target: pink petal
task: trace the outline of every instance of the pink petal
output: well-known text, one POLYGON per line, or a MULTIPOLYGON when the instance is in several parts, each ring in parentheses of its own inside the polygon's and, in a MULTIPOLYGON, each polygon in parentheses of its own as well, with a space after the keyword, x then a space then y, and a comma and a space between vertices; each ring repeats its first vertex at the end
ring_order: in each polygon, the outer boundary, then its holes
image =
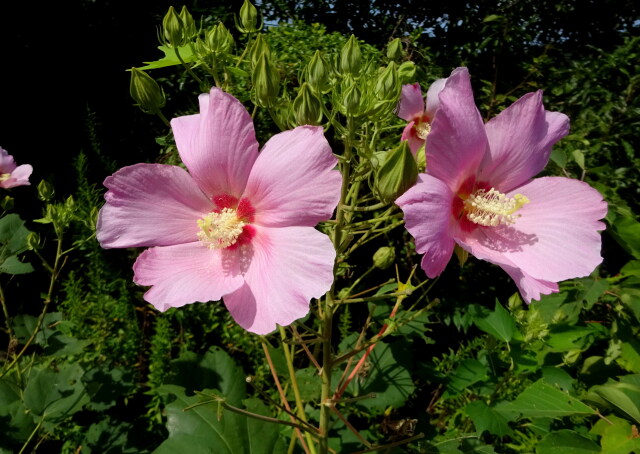
POLYGON ((186 171, 179 167, 159 164, 139 164, 123 168, 105 180, 104 184, 109 190, 105 195, 106 203, 100 211, 97 226, 97 238, 103 248, 149 246, 163 246, 196 241, 199 228, 196 221, 209 212, 213 206, 186 171))
POLYGON ((32 166, 28 164, 24 164, 17 167, 11 172, 10 178, 4 181, 0 182, 0 187, 5 188, 10 188, 25 185, 31 185, 28 179, 31 174, 33 170, 32 166))
POLYGON ((396 200, 396 204, 403 210, 406 228, 415 239, 416 249, 418 253, 424 254, 421 265, 423 269, 430 278, 436 277, 443 271, 450 259, 455 245, 451 232, 451 206, 454 195, 446 184, 428 174, 421 174, 421 181, 396 200))
POLYGON ((319 298, 329 290, 333 281, 333 271, 335 252, 330 240, 327 236, 309 227, 295 227, 271 228, 259 227, 255 236, 252 240, 253 255, 245 277, 246 285, 237 291, 224 297, 224 302, 234 318, 244 329, 259 334, 266 334, 276 329, 276 324, 286 326, 308 314, 310 298, 319 298))
POLYGON ((413 84, 403 84, 400 98, 397 109, 397 116, 407 121, 410 121, 422 115, 424 111, 424 102, 420 86, 418 83, 413 84))
POLYGON ((522 296, 526 303, 531 303, 532 300, 540 300, 542 295, 547 295, 559 292, 558 283, 534 279, 528 274, 517 268, 502 265, 501 267, 506 271, 516 284, 522 296))
POLYGON ((569 120, 567 116, 561 113, 545 111, 542 102, 542 90, 534 93, 526 94, 486 124, 486 131, 489 142, 489 149, 482 162, 479 173, 479 180, 488 182, 502 192, 506 192, 526 182, 540 172, 547 164, 553 145, 569 132, 569 120))
POLYGON ((421 147, 425 145, 425 140, 418 137, 414 128, 416 122, 412 121, 407 124, 403 131, 401 138, 401 141, 407 140, 411 151, 414 156, 421 147))
POLYGON ((458 68, 452 72, 439 96, 440 102, 439 110, 432 124, 430 132, 427 137, 426 152, 427 172, 448 184, 453 191, 457 191, 462 182, 475 173, 478 166, 487 148, 487 140, 482 119, 475 105, 468 72, 466 68, 458 68))
POLYGON ((341 175, 334 170, 337 160, 324 136, 322 127, 302 126, 289 131, 282 132, 272 137, 265 145, 251 172, 243 198, 248 198, 255 209, 255 223, 267 226, 314 226, 319 222, 330 218, 339 200, 341 185, 341 175))
POLYGON ((602 260, 600 254, 601 238, 598 232, 606 227, 598 220, 606 216, 607 206, 599 193, 584 182, 560 177, 537 178, 513 192, 510 196, 517 192, 529 197, 530 203, 523 206, 518 212, 521 216, 513 225, 493 228, 478 228, 470 235, 459 239, 474 256, 500 265, 505 264, 519 269, 525 274, 536 280, 547 281, 551 283, 567 279, 589 275, 602 260))
POLYGON ((199 242, 146 249, 139 257, 134 264, 134 283, 145 286, 153 286, 144 294, 144 299, 161 311, 165 311, 173 307, 180 307, 190 303, 214 301, 220 300, 223 295, 233 292, 243 285, 243 279, 237 268, 237 259, 232 256, 224 256, 229 251, 211 250, 204 246, 199 242))
POLYGON ((199 186, 209 197, 222 194, 227 194, 238 197, 242 194, 249 174, 258 154, 258 146, 251 118, 243 105, 232 96, 216 88, 212 88, 210 94, 200 95, 200 114, 174 118, 171 123, 180 156, 199 186))
POLYGON ((15 160, 14 160, 13 156, 9 154, 6 150, 0 147, 0 174, 5 173, 12 173, 16 166, 15 160))
POLYGON ((439 94, 444 88, 447 80, 446 78, 438 79, 432 83, 428 90, 426 100, 426 110, 425 112, 429 118, 430 121, 434 121, 433 120, 440 104, 439 94))

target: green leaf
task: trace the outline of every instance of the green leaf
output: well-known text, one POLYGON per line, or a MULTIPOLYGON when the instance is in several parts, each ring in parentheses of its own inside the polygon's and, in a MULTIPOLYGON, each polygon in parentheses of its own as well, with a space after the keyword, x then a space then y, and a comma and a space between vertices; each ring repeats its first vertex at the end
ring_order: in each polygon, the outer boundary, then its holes
MULTIPOLYGON (((301 399, 306 402, 320 399, 319 392, 321 388, 322 380, 316 367, 312 366, 304 369, 300 369, 295 372, 296 378, 301 399)), ((294 398, 293 389, 289 387, 288 394, 293 401, 294 398)))
POLYGON ((527 418, 544 417, 549 417, 558 418, 573 415, 593 415, 597 412, 569 394, 560 390, 553 386, 546 384, 543 380, 539 380, 526 388, 513 402, 511 402, 503 407, 507 412, 516 412, 527 418))
POLYGON ((640 223, 631 217, 627 216, 617 216, 612 226, 608 231, 624 249, 636 259, 640 259, 640 223))
POLYGON ((509 342, 517 330, 515 322, 510 314, 500 303, 496 301, 495 310, 491 313, 484 307, 477 305, 471 305, 470 309, 474 322, 478 328, 496 338, 505 342, 509 342))
POLYGON ((629 422, 614 415, 607 415, 607 420, 601 419, 596 423, 590 432, 602 436, 601 441, 602 452, 608 454, 634 454, 640 452, 640 439, 634 433, 633 427, 629 422))
POLYGON ((24 274, 32 272, 34 269, 30 263, 24 263, 19 260, 15 254, 6 258, 3 263, 0 264, 0 272, 11 274, 24 274))
POLYGON ((552 151, 550 156, 551 160, 561 168, 565 167, 567 163, 567 159, 566 152, 562 149, 559 147, 554 147, 552 151))
POLYGON ((464 410, 473 422, 477 432, 481 434, 486 431, 494 435, 501 436, 510 435, 512 431, 508 424, 507 418, 502 414, 496 411, 481 401, 474 401, 466 406, 464 410))
POLYGON ((442 395, 445 397, 458 395, 471 386, 476 383, 487 380, 489 372, 488 366, 475 359, 468 359, 460 362, 456 369, 447 377, 449 381, 445 393, 442 395))
POLYGON ((17 214, 10 214, 0 219, 0 271, 9 274, 25 274, 33 271, 33 267, 28 263, 20 262, 16 255, 27 250, 27 237, 31 232, 24 226, 24 222, 17 214))
MULTIPOLYGON (((193 454, 209 454, 213 452, 220 454, 269 454, 279 452, 287 452, 279 435, 279 426, 273 423, 251 419, 246 416, 226 410, 218 421, 217 404, 213 403, 204 404, 185 410, 186 408, 203 401, 199 396, 186 396, 184 388, 173 385, 164 385, 161 390, 176 397, 166 408, 168 437, 153 453, 160 454, 186 453, 193 454)), ((248 402, 250 410, 254 412, 264 412, 265 408, 253 400, 248 402)), ((236 375, 234 379, 243 380, 242 376, 236 375)), ((214 393, 204 389, 203 394, 214 393)))
MULTIPOLYGON (((158 48, 164 53, 164 57, 160 59, 150 62, 144 62, 146 65, 137 69, 144 70, 156 69, 171 66, 180 65, 181 63, 177 56, 174 48, 170 48, 166 46, 159 46, 158 48)), ((189 63, 195 61, 196 57, 192 52, 190 46, 178 47, 178 52, 185 63, 189 63)))
POLYGON ((78 411, 88 402, 89 398, 81 381, 84 371, 78 364, 63 363, 56 371, 46 368, 33 368, 27 385, 24 391, 24 403, 34 415, 51 419, 62 419, 78 411))
POLYGON ((584 154, 581 150, 575 149, 572 151, 574 161, 578 164, 578 165, 583 171, 585 168, 585 159, 584 154))
MULTIPOLYGON (((592 387, 589 391, 588 398, 591 400, 592 393, 599 397, 640 424, 640 386, 631 383, 617 382, 613 381, 603 385, 597 385, 592 387)), ((592 400, 597 401, 597 399, 592 400)))
POLYGON ((601 452, 600 446, 588 438, 584 437, 573 431, 565 429, 550 433, 542 439, 536 447, 536 454, 592 454, 601 452))

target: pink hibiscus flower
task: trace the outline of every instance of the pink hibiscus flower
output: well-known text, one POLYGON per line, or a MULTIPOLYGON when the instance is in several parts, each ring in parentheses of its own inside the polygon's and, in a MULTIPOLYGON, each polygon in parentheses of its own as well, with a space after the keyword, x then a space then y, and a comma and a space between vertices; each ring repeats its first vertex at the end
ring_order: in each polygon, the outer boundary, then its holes
POLYGON ((404 212, 407 229, 415 239, 417 251, 424 254, 421 265, 430 278, 441 273, 450 259, 456 243, 476 257, 500 266, 514 279, 523 297, 527 302, 558 290, 557 281, 589 275, 602 260, 600 255, 601 239, 598 231, 605 227, 601 221, 607 211, 607 206, 598 192, 582 181, 559 177, 532 178, 544 168, 548 161, 552 145, 569 132, 569 118, 560 113, 544 111, 541 91, 525 95, 485 125, 475 105, 467 68, 457 68, 450 76, 439 96, 440 107, 427 140, 427 174, 420 174, 419 183, 400 197, 396 202, 404 212))
POLYGON ((7 151, 0 147, 0 188, 10 188, 23 185, 30 185, 28 178, 32 173, 33 169, 31 165, 27 164, 17 166, 13 158, 7 151))
POLYGON ((415 155, 419 149, 423 146, 431 128, 431 124, 434 118, 439 105, 438 94, 445 85, 446 79, 437 79, 430 87, 427 93, 426 100, 426 107, 419 83, 403 85, 399 103, 397 109, 397 116, 409 122, 404 129, 400 141, 407 140, 412 153, 415 155))
POLYGON ((240 101, 214 87, 210 93, 199 96, 200 114, 174 118, 171 123, 179 153, 189 172, 175 166, 155 164, 139 164, 123 168, 105 180, 106 202, 100 212, 96 235, 103 248, 148 246, 134 263, 134 282, 151 287, 143 297, 161 311, 191 303, 223 300, 234 319, 244 328, 257 334, 266 334, 275 329, 277 324, 287 325, 308 313, 310 299, 322 296, 332 285, 335 251, 329 238, 314 228, 317 223, 330 218, 339 200, 341 175, 333 169, 337 161, 320 127, 304 126, 272 136, 259 154, 252 120, 240 101))

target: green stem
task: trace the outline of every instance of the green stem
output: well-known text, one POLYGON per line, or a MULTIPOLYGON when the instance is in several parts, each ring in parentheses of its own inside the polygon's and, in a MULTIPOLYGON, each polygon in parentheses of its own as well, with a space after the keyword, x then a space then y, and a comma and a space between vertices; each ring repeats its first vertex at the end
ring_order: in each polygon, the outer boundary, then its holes
POLYGON ((7 329, 7 332, 9 336, 9 345, 11 345, 15 337, 14 333, 11 326, 8 311, 6 304, 5 296, 1 285, 0 287, 0 303, 1 303, 7 329))
POLYGON ((178 47, 174 47, 174 50, 177 57, 181 63, 188 72, 198 83, 201 88, 204 87, 203 81, 199 78, 185 62, 181 56, 178 47))
POLYGON ((164 115, 161 111, 158 111, 157 115, 163 122, 167 127, 170 127, 170 123, 169 121, 164 115))
POLYGON ((41 426, 45 418, 45 415, 43 415, 25 443, 24 444, 18 454, 22 454, 25 450, 37 432, 41 426))

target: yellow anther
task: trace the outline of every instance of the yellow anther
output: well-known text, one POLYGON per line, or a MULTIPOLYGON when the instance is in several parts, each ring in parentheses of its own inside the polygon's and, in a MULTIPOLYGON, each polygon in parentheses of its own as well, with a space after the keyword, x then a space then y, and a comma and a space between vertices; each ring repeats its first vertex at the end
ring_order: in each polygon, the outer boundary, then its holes
POLYGON ((9 173, 4 173, 0 174, 0 182, 2 182, 8 180, 11 176, 11 174, 9 173))
POLYGON ((421 122, 415 125, 416 134, 420 140, 425 140, 431 129, 430 123, 426 122, 421 122))
POLYGON ((523 194, 515 194, 514 197, 510 197, 492 188, 488 191, 483 189, 479 189, 473 192, 464 202, 466 215, 469 220, 480 225, 494 227, 500 225, 512 225, 519 216, 513 214, 530 201, 523 194))
POLYGON ((205 245, 211 249, 223 249, 235 244, 242 231, 246 223, 238 218, 235 210, 229 208, 225 208, 218 212, 212 212, 197 222, 201 230, 197 234, 200 241, 205 245))

